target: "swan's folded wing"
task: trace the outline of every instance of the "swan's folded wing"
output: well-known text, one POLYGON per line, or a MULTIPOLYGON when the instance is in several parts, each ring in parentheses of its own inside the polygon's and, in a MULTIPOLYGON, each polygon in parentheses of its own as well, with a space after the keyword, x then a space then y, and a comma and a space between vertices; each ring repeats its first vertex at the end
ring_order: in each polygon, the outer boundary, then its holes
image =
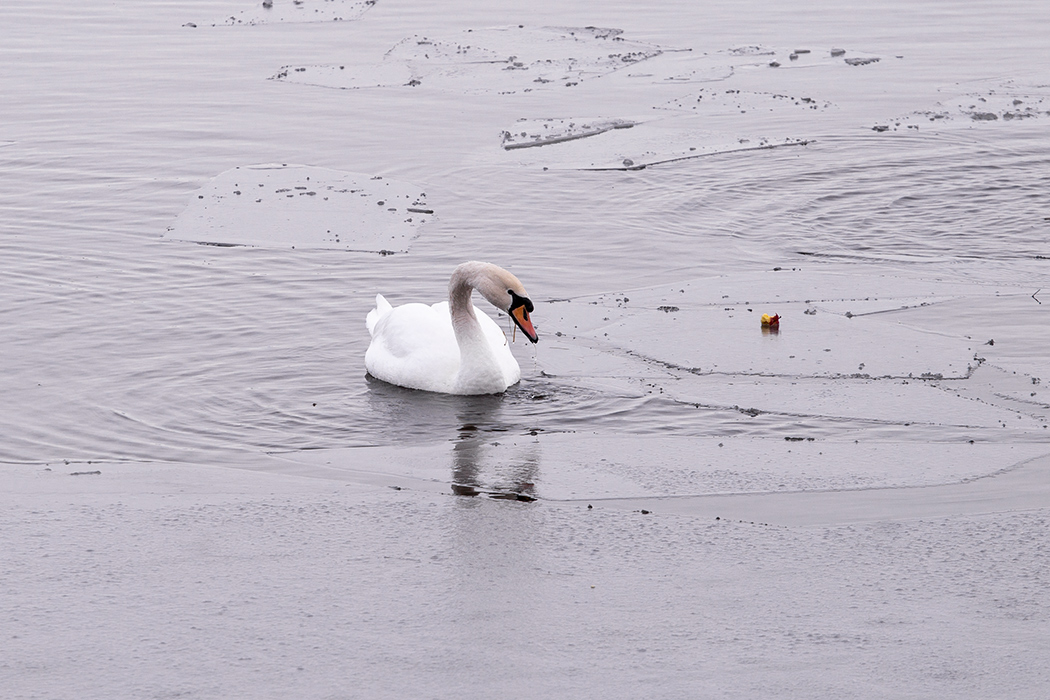
POLYGON ((433 306, 413 303, 392 308, 388 313, 379 316, 372 331, 372 340, 365 357, 366 370, 375 377, 400 386, 435 391, 448 391, 459 368, 459 348, 452 329, 446 303, 433 306))
POLYGON ((379 319, 391 311, 392 307, 386 299, 380 294, 376 294, 376 307, 367 314, 366 319, 366 326, 371 336, 375 335, 375 327, 379 319))

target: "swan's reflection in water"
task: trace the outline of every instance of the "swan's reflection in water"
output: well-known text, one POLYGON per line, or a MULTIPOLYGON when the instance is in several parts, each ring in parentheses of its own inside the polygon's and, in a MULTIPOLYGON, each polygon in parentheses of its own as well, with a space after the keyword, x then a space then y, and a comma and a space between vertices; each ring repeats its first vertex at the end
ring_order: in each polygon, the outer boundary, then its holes
POLYGON ((533 438, 537 429, 520 423, 516 416, 507 416, 507 395, 460 396, 405 389, 368 377, 370 408, 377 424, 397 433, 397 442, 440 439, 451 439, 451 487, 454 494, 466 496, 486 495, 493 498, 527 501, 535 500, 536 481, 539 474, 539 446, 533 438))
POLYGON ((452 490, 456 495, 475 496, 484 493, 494 498, 528 501, 535 500, 536 481, 539 471, 538 444, 511 445, 509 449, 497 449, 505 446, 498 441, 488 442, 488 436, 479 432, 474 424, 464 423, 459 430, 459 436, 452 450, 452 490))

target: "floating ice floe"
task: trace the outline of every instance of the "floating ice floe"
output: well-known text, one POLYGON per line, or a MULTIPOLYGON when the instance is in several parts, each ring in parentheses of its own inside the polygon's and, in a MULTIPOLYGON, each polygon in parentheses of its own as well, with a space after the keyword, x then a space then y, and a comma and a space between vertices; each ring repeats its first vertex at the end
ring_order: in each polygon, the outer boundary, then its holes
POLYGON ((791 49, 749 45, 712 52, 684 51, 664 52, 659 62, 652 62, 639 70, 630 72, 633 78, 649 78, 658 83, 706 83, 723 81, 742 71, 773 68, 808 69, 827 67, 843 69, 879 63, 880 57, 862 52, 823 48, 803 48, 791 49))
POLYGON ((858 51, 835 48, 773 48, 761 46, 739 46, 715 55, 732 59, 736 65, 768 66, 774 68, 804 68, 837 65, 856 67, 878 63, 881 59, 875 55, 858 51))
POLYGON ((211 24, 211 26, 230 26, 287 23, 301 23, 357 20, 376 4, 376 0, 263 0, 261 3, 211 24))
POLYGON ((418 227, 433 216, 419 188, 411 184, 354 173, 301 165, 267 164, 238 167, 222 173, 202 187, 166 234, 169 238, 213 245, 329 249, 384 253, 405 252, 416 236, 418 227))
POLYGON ((641 122, 631 119, 570 119, 520 120, 503 131, 501 137, 505 158, 521 163, 559 169, 608 170, 637 170, 653 165, 734 152, 806 145, 808 140, 791 136, 785 127, 769 130, 777 136, 740 135, 729 130, 716 130, 718 125, 704 117, 685 115, 641 122))
POLYGON ((1050 332, 1041 309, 1025 293, 1005 294, 997 289, 916 279, 781 271, 774 273, 736 275, 549 303, 542 310, 548 342, 541 361, 545 376, 653 389, 675 400, 711 408, 734 408, 755 417, 767 412, 784 416, 870 421, 888 425, 922 424, 941 435, 1005 426, 1042 433, 1050 416, 1050 405, 1038 395, 1050 332), (781 315, 778 333, 761 328, 759 318, 764 313, 781 315))
POLYGON ((808 96, 786 94, 774 92, 760 92, 720 87, 706 87, 667 102, 657 108, 705 115, 709 117, 721 115, 731 115, 739 120, 739 114, 748 114, 752 113, 782 115, 789 114, 807 116, 813 112, 821 112, 834 106, 829 101, 808 96))
POLYGON ((981 89, 958 93, 958 86, 942 89, 948 95, 930 108, 914 112, 876 124, 871 128, 879 132, 947 125, 967 127, 974 124, 1019 121, 1050 116, 1050 84, 1034 82, 1027 84, 1011 80, 990 82, 981 89))
POLYGON ((543 310, 548 325, 570 327, 574 336, 587 337, 628 351, 632 356, 648 358, 661 366, 676 368, 692 373, 827 378, 963 378, 973 370, 978 340, 901 323, 901 317, 887 312, 919 308, 950 299, 967 289, 962 285, 934 285, 904 278, 860 280, 846 276, 782 272, 696 280, 676 285, 578 299, 543 310), (762 329, 758 320, 764 312, 782 317, 779 333, 772 334, 762 329))
MULTIPOLYGON (((271 458, 288 461, 288 473, 447 494, 450 474, 456 487, 471 486, 470 495, 505 497, 518 493, 555 500, 789 492, 929 486, 976 479, 1046 453, 1035 443, 1007 447, 992 444, 883 442, 863 443, 725 435, 699 438, 670 435, 595 435, 572 432, 539 434, 527 440, 461 440, 453 443, 303 450, 275 455, 271 458), (544 469, 545 463, 557 463, 558 469, 544 469), (456 477, 470 478, 466 485, 456 477)), ((729 505, 723 501, 715 513, 729 505)))
POLYGON ((502 133, 502 145, 505 150, 510 150, 540 146, 589 137, 615 129, 626 129, 634 126, 635 122, 624 119, 544 119, 534 120, 520 119, 511 128, 502 133))
POLYGON ((623 39, 621 30, 590 27, 528 27, 517 25, 466 31, 453 39, 415 35, 404 39, 389 50, 379 66, 321 65, 284 66, 272 79, 283 81, 345 89, 382 86, 422 86, 473 93, 515 93, 555 87, 572 87, 585 80, 600 77, 660 54, 661 47, 623 39))
POLYGON ((823 95, 829 84, 843 85, 852 80, 846 58, 875 62, 878 58, 853 52, 844 54, 828 49, 777 50, 758 46, 747 46, 711 53, 667 51, 624 74, 617 84, 652 91, 649 84, 695 86, 691 92, 650 105, 655 113, 600 119, 567 118, 523 119, 502 130, 503 151, 515 151, 530 146, 557 146, 504 155, 502 159, 560 169, 639 169, 653 165, 734 152, 804 145, 821 135, 859 126, 850 114, 823 95), (771 62, 782 53, 790 66, 811 69, 803 72, 769 73, 758 82, 783 86, 765 91, 730 87, 729 79, 742 75, 741 71, 770 69, 771 62))
MULTIPOLYGON (((975 365, 973 358, 976 344, 873 319, 860 320, 833 313, 803 314, 807 307, 802 301, 751 306, 735 305, 687 305, 670 294, 665 302, 645 311, 605 310, 603 316, 584 311, 587 321, 573 314, 564 319, 577 328, 576 334, 611 342, 636 355, 651 359, 661 365, 694 373, 828 377, 964 378, 975 365), (781 317, 779 333, 762 332, 759 321, 762 312, 777 313, 781 317), (661 311, 660 306, 678 309, 661 311)), ((578 313, 578 304, 568 304, 570 310, 578 313)))
POLYGON ((404 64, 392 62, 374 65, 358 66, 343 64, 292 66, 283 67, 280 72, 270 78, 277 81, 301 83, 315 86, 349 90, 384 87, 408 86, 412 84, 414 74, 411 68, 404 64))

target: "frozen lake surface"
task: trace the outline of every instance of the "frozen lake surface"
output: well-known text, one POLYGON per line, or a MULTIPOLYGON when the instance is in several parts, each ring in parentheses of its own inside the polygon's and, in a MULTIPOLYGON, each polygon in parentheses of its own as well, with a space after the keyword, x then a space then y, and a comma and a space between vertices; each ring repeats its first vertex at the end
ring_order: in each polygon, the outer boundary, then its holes
POLYGON ((435 8, 426 3, 338 1, 80 3, 4 3, 0 116, 0 480, 0 685, 17 697, 612 697, 1042 697, 1050 683, 1050 531, 1050 10, 1038 3, 822 3, 524 3, 435 8), (365 376, 366 315, 379 291, 393 303, 442 300, 452 268, 470 258, 508 267, 532 292, 540 344, 514 343, 524 378, 503 396, 464 398, 405 391, 365 376), (761 315, 780 314, 779 333, 762 329, 761 315))

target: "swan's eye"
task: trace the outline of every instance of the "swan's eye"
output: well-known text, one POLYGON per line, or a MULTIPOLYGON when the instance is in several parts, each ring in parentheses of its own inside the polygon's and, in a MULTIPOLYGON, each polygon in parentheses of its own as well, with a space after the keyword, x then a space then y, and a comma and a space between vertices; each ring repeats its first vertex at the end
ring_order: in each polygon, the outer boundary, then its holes
POLYGON ((510 309, 514 309, 520 307, 524 307, 529 312, 533 311, 534 307, 532 302, 529 298, 521 296, 512 290, 508 289, 508 292, 511 297, 511 302, 510 309))

